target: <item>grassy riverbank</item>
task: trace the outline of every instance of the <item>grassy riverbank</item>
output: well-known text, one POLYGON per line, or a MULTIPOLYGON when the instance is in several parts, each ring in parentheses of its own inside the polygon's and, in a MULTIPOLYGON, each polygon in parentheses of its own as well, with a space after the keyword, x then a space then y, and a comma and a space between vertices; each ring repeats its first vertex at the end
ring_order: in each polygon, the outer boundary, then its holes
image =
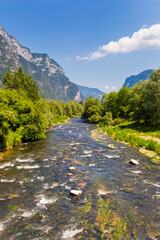
POLYGON ((133 146, 137 147, 141 151, 140 152, 150 157, 151 157, 151 161, 155 163, 160 164, 160 128, 159 128, 152 126, 147 126, 143 124, 138 124, 134 122, 130 122, 126 121, 125 122, 118 124, 120 125, 112 126, 105 126, 101 127, 101 129, 116 140, 121 141, 125 143, 128 143, 133 146))
POLYGON ((62 123, 66 123, 70 118, 69 116, 58 116, 56 117, 55 117, 53 121, 53 125, 54 125, 62 123))

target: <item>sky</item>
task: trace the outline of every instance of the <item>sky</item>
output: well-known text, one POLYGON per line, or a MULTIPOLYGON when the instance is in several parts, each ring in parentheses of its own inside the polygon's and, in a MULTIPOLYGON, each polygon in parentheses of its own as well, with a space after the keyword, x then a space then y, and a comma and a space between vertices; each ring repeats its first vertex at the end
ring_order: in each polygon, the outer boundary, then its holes
POLYGON ((30 48, 31 52, 46 53, 52 58, 59 63, 64 70, 67 77, 74 83, 85 86, 98 88, 104 92, 117 91, 123 86, 125 79, 131 75, 137 74, 147 69, 156 69, 160 67, 160 0, 13 0, 0 0, 0 22, 3 28, 23 46, 30 48))

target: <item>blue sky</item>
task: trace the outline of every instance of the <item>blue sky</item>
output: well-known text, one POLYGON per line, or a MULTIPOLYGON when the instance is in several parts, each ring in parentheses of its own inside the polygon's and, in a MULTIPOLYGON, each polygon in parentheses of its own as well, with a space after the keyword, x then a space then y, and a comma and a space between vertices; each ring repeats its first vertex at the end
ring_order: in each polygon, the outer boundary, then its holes
POLYGON ((71 81, 81 85, 96 87, 104 91, 108 92, 115 89, 119 90, 122 86, 126 77, 140 72, 149 68, 160 68, 160 62, 160 35, 160 0, 67 0, 0 0, 0 22, 5 30, 19 41, 21 45, 28 47, 33 52, 46 53, 60 64, 71 81), (125 37, 129 37, 121 40, 120 39, 125 37))

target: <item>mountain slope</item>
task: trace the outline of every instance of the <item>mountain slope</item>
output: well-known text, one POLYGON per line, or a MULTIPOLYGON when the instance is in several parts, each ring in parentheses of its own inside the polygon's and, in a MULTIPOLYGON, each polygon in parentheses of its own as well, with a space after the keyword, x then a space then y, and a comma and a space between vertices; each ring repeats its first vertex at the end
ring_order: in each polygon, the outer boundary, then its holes
POLYGON ((149 79, 149 75, 153 72, 153 69, 150 69, 146 70, 136 75, 133 75, 127 78, 126 79, 124 84, 122 85, 128 87, 132 87, 133 85, 137 83, 141 80, 144 80, 142 81, 149 79))
POLYGON ((80 94, 86 99, 88 97, 93 96, 93 98, 96 98, 97 97, 101 100, 102 97, 105 93, 96 88, 89 88, 91 87, 82 86, 78 85, 78 86, 80 90, 80 94))
MULTIPOLYGON (((20 45, 16 39, 8 35, 8 33, 0 26, 0 81, 7 70, 12 72, 20 66, 22 66, 23 70, 26 74, 30 74, 33 79, 35 79, 39 87, 39 91, 42 97, 46 98, 48 100, 54 99, 59 101, 63 101, 65 102, 70 100, 81 101, 80 92, 78 86, 70 81, 65 75, 63 70, 53 59, 49 58, 47 54, 33 53, 27 48, 20 45)), ((2 87, 2 82, 1 85, 2 87)))

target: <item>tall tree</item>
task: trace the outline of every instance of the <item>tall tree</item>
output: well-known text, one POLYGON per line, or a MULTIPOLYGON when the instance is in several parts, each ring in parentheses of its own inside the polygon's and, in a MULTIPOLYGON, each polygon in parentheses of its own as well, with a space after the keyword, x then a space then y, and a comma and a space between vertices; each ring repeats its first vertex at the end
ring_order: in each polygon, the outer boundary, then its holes
POLYGON ((27 98, 29 98, 33 101, 36 101, 40 99, 40 95, 38 91, 38 87, 36 81, 32 79, 30 75, 27 75, 23 72, 22 67, 19 67, 17 71, 14 71, 13 75, 7 71, 3 78, 3 83, 5 88, 7 89, 14 90, 14 89, 22 93, 23 91, 25 95, 26 93, 27 98))

